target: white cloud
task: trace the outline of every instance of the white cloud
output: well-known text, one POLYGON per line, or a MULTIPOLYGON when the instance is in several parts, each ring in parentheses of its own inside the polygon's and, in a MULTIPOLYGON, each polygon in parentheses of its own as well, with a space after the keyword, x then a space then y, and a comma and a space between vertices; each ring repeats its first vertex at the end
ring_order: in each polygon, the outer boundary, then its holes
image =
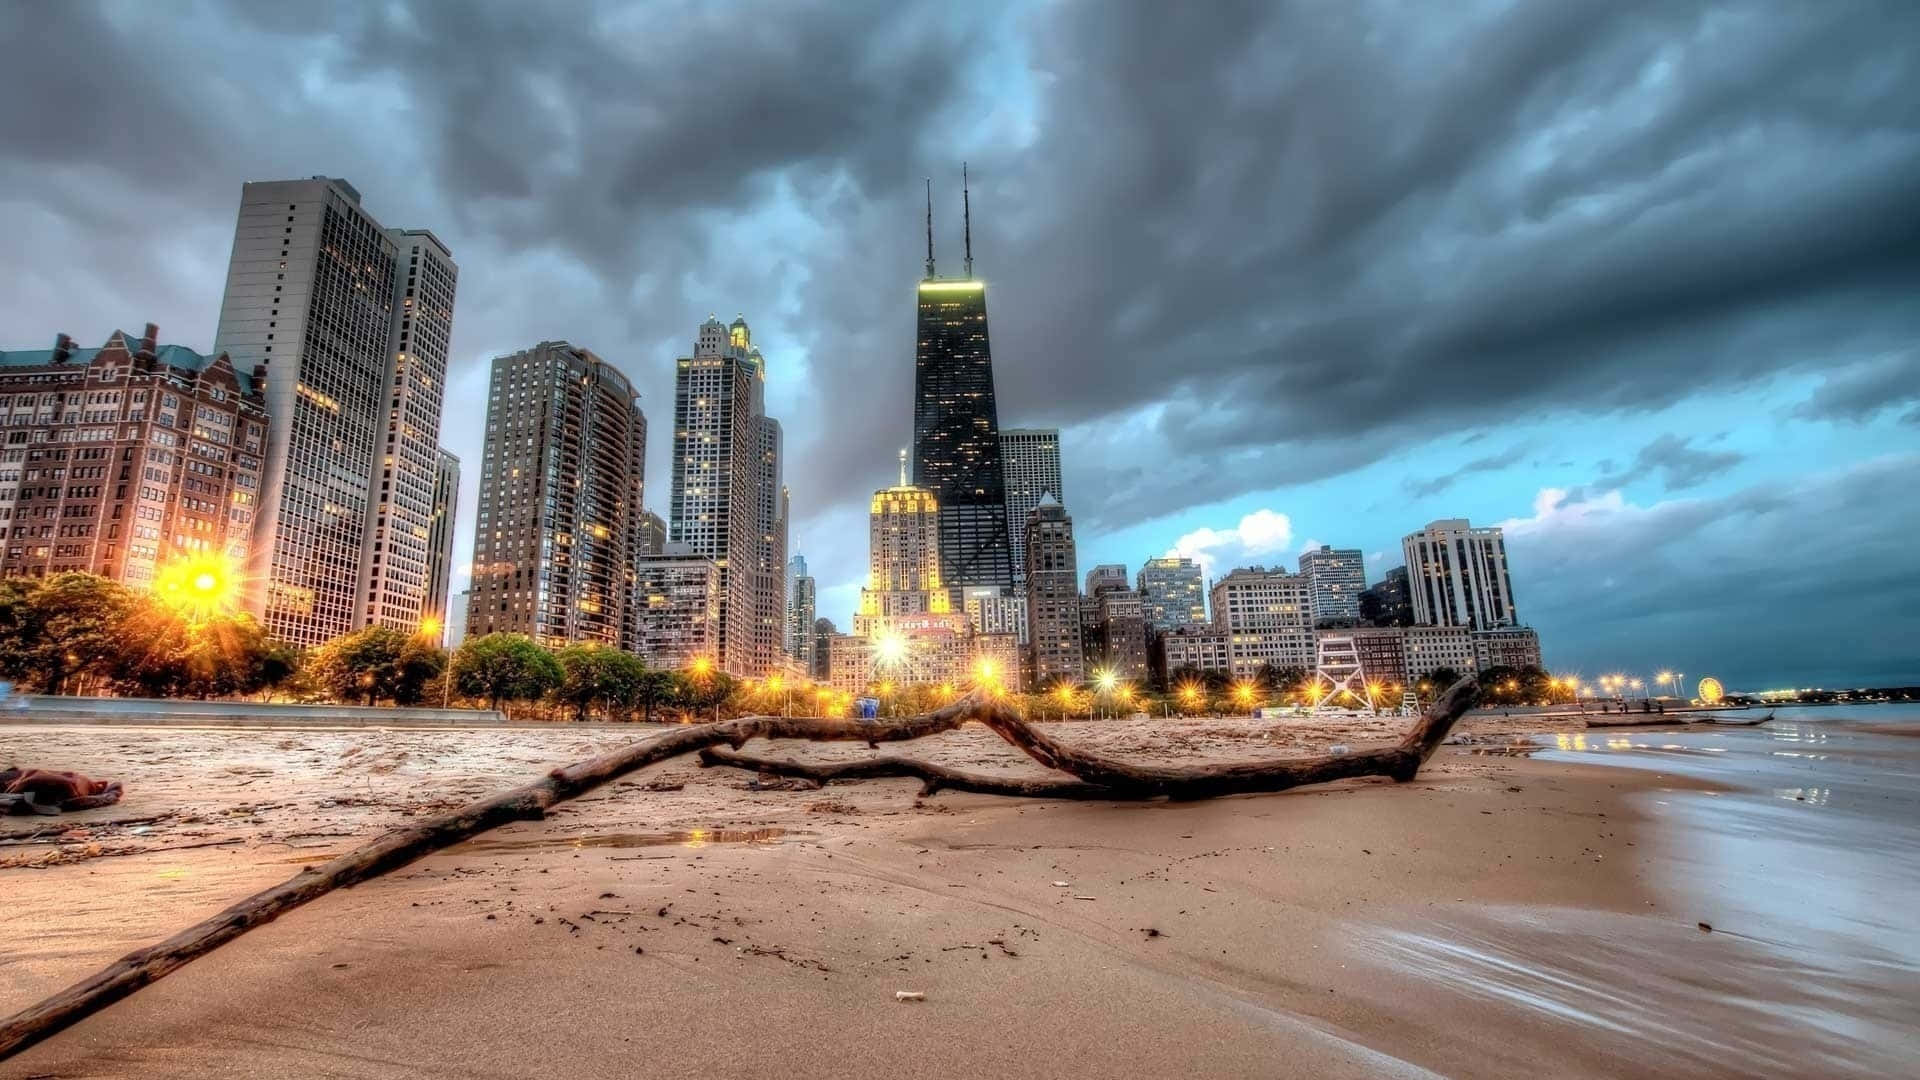
POLYGON ((1292 524, 1288 515, 1263 508, 1243 516, 1236 528, 1221 530, 1205 527, 1183 534, 1165 554, 1190 558, 1199 563, 1208 577, 1214 576, 1217 563, 1245 560, 1286 550, 1292 538, 1292 524))

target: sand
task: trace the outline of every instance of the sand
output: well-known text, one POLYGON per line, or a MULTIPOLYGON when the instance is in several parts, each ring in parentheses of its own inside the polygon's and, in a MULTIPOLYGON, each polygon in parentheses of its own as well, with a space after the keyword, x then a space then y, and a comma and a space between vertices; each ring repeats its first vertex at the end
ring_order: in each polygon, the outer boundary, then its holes
MULTIPOLYGON (((1535 949, 1564 931, 1632 937, 1685 965, 1714 947, 1673 891, 1654 882, 1643 796, 1705 786, 1697 780, 1502 754, 1515 732, 1578 722, 1475 718, 1411 785, 1372 780, 1190 804, 1073 804, 948 794, 920 801, 908 780, 767 791, 743 773, 671 762, 565 806, 546 821, 510 826, 294 912, 0 1066, 0 1076, 781 1076, 785 1077, 1460 1076, 1746 1075, 1765 1055, 1729 1056, 1697 1038, 1658 1039, 1459 984, 1449 955, 1535 949)), ((369 838, 405 815, 441 810, 636 736, 633 726, 462 730, 0 727, 0 756, 124 778, 130 794, 119 806, 66 819, 0 819, 0 891, 7 914, 0 958, 0 1012, 20 1007, 235 900, 369 838)), ((1073 722, 1057 733, 1110 751, 1185 761, 1233 759, 1386 742, 1404 721, 1350 721, 1331 726, 1227 720, 1073 722)), ((972 728, 915 747, 937 760, 977 768, 1034 769, 988 733, 972 728)), ((774 752, 821 757, 864 753, 849 747, 777 746, 774 752)))

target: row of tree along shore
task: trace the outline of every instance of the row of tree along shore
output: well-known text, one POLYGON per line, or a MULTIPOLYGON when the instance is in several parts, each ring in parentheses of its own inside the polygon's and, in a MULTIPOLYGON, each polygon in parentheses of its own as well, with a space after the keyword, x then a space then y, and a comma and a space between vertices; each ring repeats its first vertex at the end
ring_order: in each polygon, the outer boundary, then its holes
MULTIPOLYGON (((159 591, 135 590, 98 575, 67 573, 43 579, 0 579, 0 677, 30 692, 414 706, 468 705, 505 709, 518 719, 708 720, 755 712, 840 716, 854 708, 853 695, 791 677, 738 680, 703 659, 682 670, 657 669, 631 654, 591 643, 548 649, 523 635, 493 634, 470 638, 451 654, 426 634, 373 626, 305 650, 270 637, 252 617, 224 610, 198 610, 159 591)), ((1316 688, 1305 670, 1263 668, 1245 680, 1187 669, 1172 671, 1162 687, 1138 685, 1103 674, 1086 683, 1053 685, 1016 697, 1034 719, 1128 715, 1203 715, 1312 704, 1316 688)), ((1563 696, 1559 682, 1536 667, 1481 672, 1483 706, 1553 704, 1563 696)), ((954 699, 968 687, 881 681, 865 689, 887 716, 921 711, 954 699)), ((1341 703, 1352 707, 1388 709, 1399 705, 1403 688, 1396 684, 1371 686, 1367 699, 1341 703)), ((1458 673, 1440 670, 1413 687, 1422 700, 1455 681, 1458 673)))

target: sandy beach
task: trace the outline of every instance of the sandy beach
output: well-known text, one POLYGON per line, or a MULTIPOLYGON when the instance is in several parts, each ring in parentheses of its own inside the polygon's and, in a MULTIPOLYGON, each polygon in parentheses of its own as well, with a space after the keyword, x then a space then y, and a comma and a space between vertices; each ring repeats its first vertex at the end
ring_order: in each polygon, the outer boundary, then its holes
MULTIPOLYGON (((0 1066, 0 1076, 818 1076, 1559 1076, 1780 1074, 1875 1075, 1912 1060, 1910 1003, 1886 992, 1920 984, 1908 959, 1849 990, 1797 986, 1769 944, 1744 941, 1707 890, 1686 884, 1689 838, 1661 825, 1668 805, 1732 792, 1701 769, 1621 768, 1586 755, 1578 720, 1472 718, 1412 784, 1367 780, 1191 804, 1074 804, 948 794, 921 801, 907 780, 770 790, 745 773, 671 762, 562 807, 546 821, 507 827, 296 911, 0 1066), (1511 741, 1543 729, 1554 760, 1508 754, 1511 741), (1754 1006, 1756 978, 1774 1005, 1800 1021, 1754 1006)), ((10 1011, 414 814, 439 811, 643 734, 637 726, 414 730, 0 726, 0 760, 44 761, 129 781, 121 805, 63 819, 0 819, 0 889, 8 913, 0 969, 0 1011, 10 1011)), ((1187 761, 1257 757, 1390 741, 1404 721, 1274 722, 1231 720, 1075 722, 1056 732, 1108 751, 1187 761)), ((975 768, 1036 769, 990 734, 973 727, 915 748, 935 760, 975 768)), ((865 751, 804 744, 773 751, 822 759, 865 751)))

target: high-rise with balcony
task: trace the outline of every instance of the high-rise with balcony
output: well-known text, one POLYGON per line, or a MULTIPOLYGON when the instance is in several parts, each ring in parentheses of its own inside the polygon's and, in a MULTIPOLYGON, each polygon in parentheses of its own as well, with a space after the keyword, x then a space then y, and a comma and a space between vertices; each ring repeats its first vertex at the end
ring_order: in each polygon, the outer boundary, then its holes
POLYGON ((633 602, 635 565, 641 546, 646 421, 628 378, 595 354, 566 342, 545 342, 527 350, 494 359, 480 480, 467 632, 474 636, 497 632, 525 633, 548 647, 587 641, 634 651, 638 627, 633 602))
POLYGON ((912 483, 931 492, 940 509, 942 577, 956 610, 965 587, 982 586, 1011 589, 1013 583, 1005 482, 992 367, 984 283, 973 276, 969 222, 964 274, 956 278, 936 275, 932 234, 931 186, 929 182, 926 271, 918 285, 912 461, 912 483))
POLYGON ((1062 485, 1059 429, 1004 428, 1000 432, 1001 457, 1005 485, 1011 559, 1016 592, 1024 592, 1025 568, 1024 547, 1026 516, 1038 503, 1042 495, 1049 494, 1064 505, 1065 498, 1062 485))
POLYGON ((411 629, 427 614, 432 499, 438 460, 438 434, 458 270, 445 246, 427 230, 386 228, 362 208, 359 192, 343 179, 316 178, 244 184, 215 344, 241 370, 264 367, 268 431, 256 532, 250 551, 247 604, 273 635, 309 646, 368 624, 411 629))
POLYGON ((1519 625, 1513 596, 1503 532, 1499 527, 1473 528, 1467 519, 1442 519, 1403 539, 1415 624, 1438 626, 1463 626, 1475 631, 1519 625))
POLYGON ((1299 558, 1300 573, 1307 579, 1310 591, 1311 614, 1316 625, 1325 620, 1341 620, 1350 624, 1360 618, 1359 599, 1366 586, 1363 551, 1356 549, 1334 549, 1327 545, 1303 551, 1299 558))
POLYGON ((770 546, 763 523, 768 509, 759 492, 766 479, 767 428, 763 424, 764 364, 742 321, 733 330, 711 315, 698 329, 692 355, 677 360, 669 538, 693 554, 712 560, 719 570, 718 620, 713 639, 721 668, 740 677, 763 675, 770 660, 755 628, 764 613, 755 593, 763 578, 758 565, 770 546))

